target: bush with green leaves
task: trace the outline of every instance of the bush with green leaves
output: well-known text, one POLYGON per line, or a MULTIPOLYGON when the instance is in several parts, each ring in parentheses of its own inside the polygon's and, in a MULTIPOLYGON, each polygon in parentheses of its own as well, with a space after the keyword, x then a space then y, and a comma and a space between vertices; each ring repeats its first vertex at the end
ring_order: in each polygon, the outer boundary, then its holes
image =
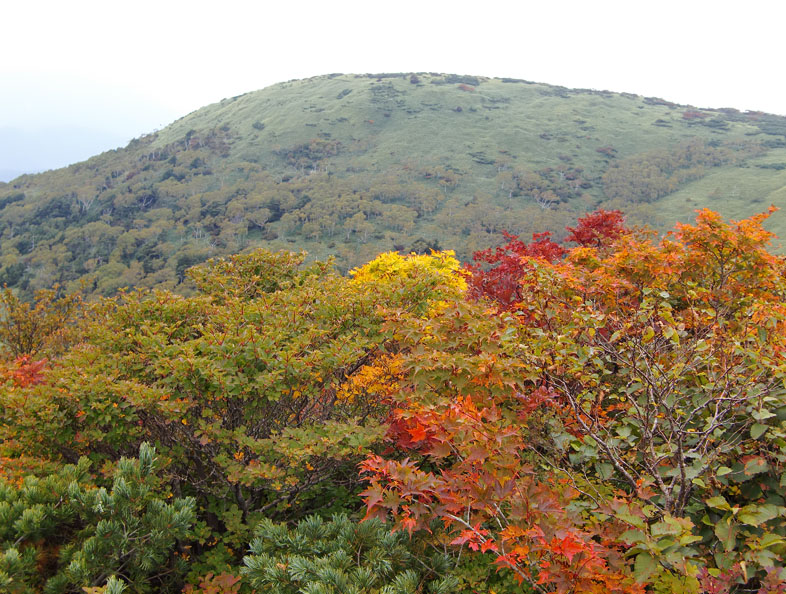
POLYGON ((266 520, 259 524, 250 547, 251 554, 245 557, 243 575, 251 586, 261 591, 277 594, 406 594, 412 593, 449 594, 457 591, 458 581, 451 574, 452 564, 450 558, 437 550, 429 551, 422 541, 412 539, 404 532, 391 532, 388 526, 376 519, 358 523, 343 515, 336 515, 328 522, 317 516, 310 516, 300 521, 294 529, 266 520))
POLYGON ((143 442, 137 459, 121 458, 115 471, 111 488, 99 487, 89 473, 90 463, 84 458, 76 465, 67 465, 56 474, 41 478, 29 476, 17 487, 0 482, 0 591, 21 594, 40 592, 47 594, 83 593, 85 587, 111 586, 115 590, 121 587, 114 582, 124 582, 130 593, 174 592, 185 569, 184 559, 174 553, 178 541, 188 538, 195 519, 195 501, 190 498, 178 498, 166 501, 171 496, 156 473, 157 463, 154 448, 143 442))
POLYGON ((356 464, 383 442, 388 404, 373 390, 355 387, 369 362, 388 358, 395 342, 384 330, 385 317, 405 310, 425 315, 433 302, 459 294, 464 279, 456 273, 460 263, 449 254, 418 256, 385 254, 355 272, 352 278, 339 275, 329 262, 305 262, 305 254, 258 251, 208 263, 187 273, 198 293, 188 298, 161 291, 128 293, 95 306, 81 342, 53 361, 34 385, 0 389, 0 441, 11 454, 73 463, 85 455, 98 465, 134 455, 140 442, 155 443, 161 456, 169 460, 165 473, 174 491, 197 498, 199 513, 191 555, 198 574, 225 572, 237 564, 261 517, 296 520, 318 510, 324 514, 359 508, 361 483, 356 464))

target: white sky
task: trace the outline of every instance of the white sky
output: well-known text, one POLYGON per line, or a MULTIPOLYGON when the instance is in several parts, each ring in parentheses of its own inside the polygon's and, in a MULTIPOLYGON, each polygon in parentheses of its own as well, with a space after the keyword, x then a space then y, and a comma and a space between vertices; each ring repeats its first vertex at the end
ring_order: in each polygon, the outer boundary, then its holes
POLYGON ((519 78, 567 86, 631 92, 704 107, 732 107, 786 114, 786 80, 784 76, 786 2, 779 0, 736 2, 693 0, 483 0, 474 2, 431 0, 336 0, 224 1, 136 0, 132 2, 108 0, 8 0, 2 9, 3 33, 0 37, 0 127, 39 128, 68 125, 131 138, 159 127, 206 104, 286 80, 330 73, 430 71, 519 78))

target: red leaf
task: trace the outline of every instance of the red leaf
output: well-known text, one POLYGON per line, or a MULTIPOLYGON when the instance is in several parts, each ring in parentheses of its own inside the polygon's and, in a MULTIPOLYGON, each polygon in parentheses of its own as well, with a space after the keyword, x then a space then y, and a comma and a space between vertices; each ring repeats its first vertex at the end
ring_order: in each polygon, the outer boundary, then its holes
POLYGON ((427 432, 425 428, 419 424, 414 427, 408 428, 407 430, 411 437, 413 442, 416 442, 425 440, 427 436, 427 432))

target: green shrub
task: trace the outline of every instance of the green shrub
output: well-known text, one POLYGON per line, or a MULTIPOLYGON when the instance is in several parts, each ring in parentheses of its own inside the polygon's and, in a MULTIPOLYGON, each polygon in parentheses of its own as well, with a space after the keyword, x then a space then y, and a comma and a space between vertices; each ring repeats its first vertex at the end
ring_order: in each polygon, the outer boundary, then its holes
POLYGON ((119 461, 111 488, 98 487, 89 476, 89 463, 85 457, 76 465, 67 465, 56 474, 41 479, 29 475, 18 488, 0 482, 0 591, 21 594, 40 592, 47 594, 82 593, 84 588, 106 585, 107 592, 124 589, 113 576, 121 576, 129 592, 136 593, 175 591, 178 579, 184 572, 184 561, 173 553, 178 540, 188 538, 195 517, 194 500, 189 498, 166 500, 172 494, 166 493, 156 473, 155 449, 143 443, 137 460, 124 458, 119 461))
POLYGON ((381 521, 374 519, 360 523, 354 522, 344 515, 336 515, 328 522, 315 515, 300 521, 292 531, 284 525, 265 520, 258 525, 255 538, 250 547, 251 555, 244 558, 243 574, 253 588, 277 594, 400 594, 422 592, 437 594, 449 594, 457 591, 458 581, 450 574, 451 566, 449 558, 439 553, 426 553, 423 544, 402 532, 392 532, 381 521))

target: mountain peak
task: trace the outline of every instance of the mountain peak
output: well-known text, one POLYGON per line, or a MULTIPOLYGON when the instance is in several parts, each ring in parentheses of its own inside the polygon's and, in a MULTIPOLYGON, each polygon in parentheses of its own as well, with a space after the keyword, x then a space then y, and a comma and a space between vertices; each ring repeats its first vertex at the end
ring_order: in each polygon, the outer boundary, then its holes
POLYGON ((705 205, 737 219, 786 200, 786 118, 732 109, 701 109, 651 97, 589 89, 572 89, 517 79, 434 73, 376 73, 372 74, 332 74, 284 82, 224 100, 192 112, 159 131, 133 140, 129 145, 60 170, 20 178, 0 189, 0 280, 29 291, 57 282, 87 280, 97 293, 110 294, 123 285, 180 287, 184 269, 209 257, 264 246, 275 249, 305 249, 319 257, 334 255, 341 268, 350 268, 385 250, 452 248, 465 260, 472 252, 497 243, 503 230, 524 236, 547 229, 557 234, 580 215, 597 207, 624 210, 629 222, 666 228, 705 205))

